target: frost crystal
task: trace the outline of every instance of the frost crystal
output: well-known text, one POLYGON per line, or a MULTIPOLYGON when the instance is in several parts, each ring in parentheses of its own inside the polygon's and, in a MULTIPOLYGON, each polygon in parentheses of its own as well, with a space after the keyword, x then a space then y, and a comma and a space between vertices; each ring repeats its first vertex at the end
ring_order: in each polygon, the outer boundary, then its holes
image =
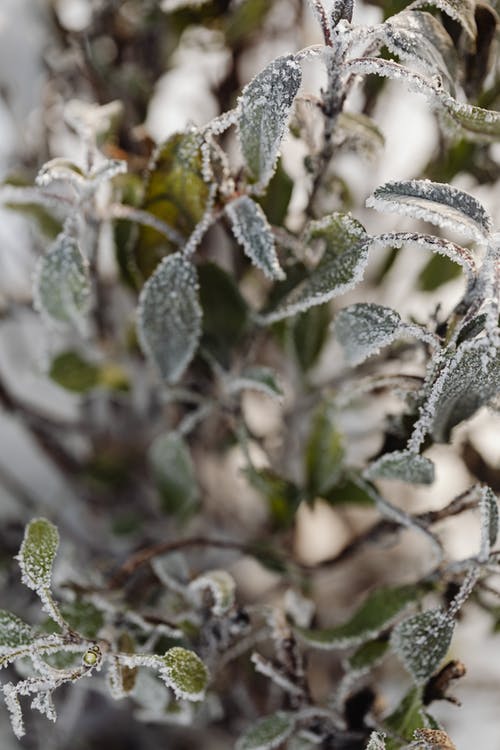
POLYGON ((447 184, 432 182, 428 180, 412 180, 410 181, 390 182, 376 189, 366 202, 367 206, 378 210, 398 213, 427 221, 441 227, 451 228, 479 242, 483 242, 491 232, 492 222, 483 205, 470 195, 447 184))
POLYGON ((201 323, 202 313, 198 298, 198 287, 196 271, 193 265, 178 253, 165 258, 143 288, 140 294, 138 312, 138 332, 141 345, 145 353, 157 367, 162 377, 170 383, 179 380, 195 353, 201 333, 201 323))
POLYGON ((302 76, 300 67, 292 55, 285 55, 274 60, 245 87, 239 100, 238 132, 242 150, 248 170, 257 183, 257 188, 263 188, 269 181, 275 168, 281 143, 286 127, 292 104, 300 86, 302 76))
POLYGON ((261 320, 265 323, 275 322, 325 302, 350 290, 362 279, 367 262, 370 239, 362 225, 349 215, 336 213, 310 224, 304 238, 306 243, 320 241, 324 246, 324 251, 318 266, 297 286, 289 293, 276 309, 261 316, 261 320))
POLYGON ((454 621, 444 610, 436 609, 417 614, 399 623, 391 633, 391 645, 417 683, 424 683, 433 673, 447 652, 452 638, 454 627, 454 621))
POLYGON ((40 518, 32 521, 26 527, 23 541, 17 558, 21 569, 23 583, 31 589, 39 593, 50 588, 51 584, 52 568, 59 543, 59 536, 57 528, 46 519, 40 518))
POLYGON ((199 591, 208 588, 212 595, 214 603, 212 607, 212 612, 217 616, 222 616, 233 606, 234 602, 235 582, 231 575, 224 570, 213 570, 205 573, 191 582, 189 589, 193 591, 199 591))
POLYGON ((230 219, 233 233, 247 255, 257 267, 261 269, 268 278, 281 280, 285 278, 285 274, 281 268, 277 257, 274 239, 271 228, 261 207, 247 196, 241 196, 226 206, 226 212, 230 219))
POLYGON ((364 473, 364 477, 368 479, 380 478, 400 480, 414 484, 432 484, 434 480, 435 470, 434 464, 428 459, 423 456, 407 451, 398 451, 386 454, 370 465, 364 473))
POLYGON ((293 714, 281 711, 259 721, 248 730, 238 741, 236 746, 237 750, 271 750, 281 745, 292 734, 295 724, 293 714))
POLYGON ((88 263, 82 254, 74 237, 61 233, 56 240, 54 245, 45 256, 40 259, 36 268, 34 284, 34 300, 36 308, 44 315, 55 321, 81 326, 83 316, 87 313, 90 303, 90 287, 88 273, 88 263))
POLYGON ((377 732, 373 732, 370 736, 368 744, 365 750, 385 750, 386 747, 383 734, 377 732))

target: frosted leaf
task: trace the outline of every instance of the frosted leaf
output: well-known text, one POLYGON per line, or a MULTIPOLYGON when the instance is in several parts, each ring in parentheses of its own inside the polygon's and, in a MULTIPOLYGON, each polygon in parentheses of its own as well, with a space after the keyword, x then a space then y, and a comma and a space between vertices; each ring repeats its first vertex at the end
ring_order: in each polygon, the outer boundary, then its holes
POLYGON ((282 711, 276 713, 262 719, 248 729, 244 735, 239 739, 236 745, 236 750, 271 750, 278 747, 289 738, 293 731, 295 726, 294 714, 282 711))
POLYGON ((270 368, 262 366, 255 366, 257 367, 248 368, 242 371, 240 375, 232 380, 228 387, 230 392, 236 392, 247 389, 261 392, 275 399, 281 400, 284 394, 276 372, 270 368))
POLYGON ((387 639, 382 637, 382 638, 368 641, 357 648, 355 652, 348 658, 347 663, 348 668, 356 673, 364 673, 380 663, 385 656, 389 648, 389 643, 387 639))
POLYGON ((326 26, 327 33, 330 37, 334 29, 342 19, 351 22, 353 13, 354 0, 310 0, 310 4, 322 28, 326 26))
POLYGON ((401 247, 406 244, 412 244, 448 258, 461 266, 469 279, 475 276, 476 272, 476 263, 470 250, 461 246, 456 243, 446 239, 423 233, 405 233, 396 232, 373 236, 373 242, 384 246, 401 247))
POLYGON ((175 432, 166 432, 161 434, 154 440, 149 453, 149 459, 156 483, 160 492, 163 507, 167 512, 180 513, 186 513, 196 505, 199 497, 199 491, 192 459, 188 446, 179 434, 175 432))
POLYGON ((159 672, 166 685, 173 690, 177 698, 193 701, 199 701, 203 700, 208 682, 208 671, 201 659, 193 652, 181 647, 173 647, 167 651, 161 659, 162 663, 159 672))
POLYGON ((437 668, 449 649, 454 629, 454 620, 441 609, 435 609, 414 615, 398 624, 393 630, 391 636, 391 645, 397 655, 418 684, 425 683, 437 668))
POLYGON ((21 570, 23 583, 31 589, 40 594, 40 591, 49 590, 51 586, 52 568, 59 544, 59 534, 57 528, 50 522, 42 517, 31 521, 26 527, 22 544, 17 557, 21 570))
POLYGON ((231 575, 224 570, 213 570, 207 572, 193 580, 189 585, 189 589, 193 591, 200 591, 208 588, 212 596, 213 600, 212 613, 217 616, 222 616, 232 608, 234 604, 235 594, 235 582, 231 575))
POLYGON ((138 329, 139 339, 144 352, 156 366, 164 380, 171 383, 178 381, 189 364, 197 348, 201 332, 201 323, 202 313, 198 297, 198 285, 196 271, 193 265, 179 254, 174 254, 165 258, 144 286, 139 297, 138 315, 138 329))
POLYGON ((438 226, 453 229, 476 241, 483 242, 491 232, 492 220, 482 205, 472 196, 448 184, 432 182, 428 180, 412 180, 387 183, 375 190, 372 196, 367 199, 366 205, 377 210, 393 212, 430 222, 438 226))
POLYGON ((116 100, 103 105, 99 105, 75 99, 68 102, 65 107, 64 113, 64 117, 67 123, 79 134, 84 138, 95 137, 109 130, 115 120, 119 118, 123 111, 123 106, 121 102, 116 100))
POLYGON ((252 261, 268 278, 281 280, 286 277, 279 264, 274 239, 271 228, 261 207, 247 196, 242 196, 226 205, 226 212, 231 222, 233 234, 243 248, 245 253, 252 261))
POLYGON ((34 305, 42 314, 55 321, 80 326, 84 315, 88 312, 90 304, 90 285, 88 273, 88 262, 84 257, 74 237, 61 233, 48 253, 39 260, 35 271, 34 288, 34 305))
POLYGON ((375 304, 366 303, 359 303, 343 309, 336 316, 333 328, 336 336, 343 348, 345 356, 349 364, 354 366, 359 364, 369 357, 380 352, 382 348, 392 343, 401 331, 402 322, 398 313, 390 308, 375 304))
POLYGON ((387 745, 387 750, 400 750, 401 746, 401 740, 411 741, 415 729, 428 726, 429 722, 428 716, 425 712, 422 700, 422 690, 415 685, 403 698, 399 704, 383 723, 388 732, 387 745))
POLYGON ((411 10, 431 6, 437 8, 445 13, 451 18, 460 23, 470 37, 475 39, 476 35, 476 26, 474 13, 476 4, 475 0, 415 0, 407 7, 411 10))
POLYGON ((365 750, 385 750, 386 748, 384 739, 384 735, 378 732, 372 732, 370 736, 368 744, 365 750))
POLYGON ((368 467, 364 473, 364 477, 369 480, 378 478, 399 480, 414 484, 433 484, 435 476, 435 468, 433 462, 427 458, 418 454, 407 451, 396 451, 382 456, 368 467))
POLYGON ((360 223, 348 214, 335 213, 310 223, 304 238, 306 244, 315 241, 321 242, 325 248, 319 263, 309 276, 296 286, 274 310, 260 316, 262 323, 272 323, 326 302, 349 291, 362 279, 367 262, 370 238, 360 223))
POLYGON ((470 140, 484 141, 488 142, 497 141, 500 135, 500 112, 492 110, 487 110, 467 103, 459 102, 442 90, 439 94, 439 100, 446 113, 446 119, 445 124, 451 125, 454 129, 458 131, 458 136, 462 133, 470 140))
POLYGON ((481 543, 480 548, 479 559, 482 563, 487 561, 491 550, 494 546, 497 540, 499 523, 499 514, 497 498, 494 492, 488 487, 482 487, 480 498, 481 526, 481 543))
POLYGON ((348 622, 325 630, 316 630, 300 628, 295 629, 300 638, 313 647, 324 649, 342 649, 357 645, 374 638, 382 631, 386 629, 405 608, 420 596, 420 590, 415 586, 403 586, 394 588, 382 587, 370 594, 348 622))
POLYGON ((435 442, 448 442, 450 432, 456 425, 472 416, 478 409, 487 404, 500 391, 500 355, 498 350, 490 346, 484 338, 464 342, 447 362, 433 385, 428 397, 421 410, 420 416, 414 427, 414 431, 408 446, 412 450, 417 450, 427 432, 431 434, 435 442))
POLYGON ((272 662, 271 660, 264 658, 261 654, 254 652, 251 657, 251 661, 254 666, 256 671, 269 679, 277 685, 283 690, 291 695, 303 695, 303 688, 295 683, 286 672, 286 670, 272 662))
POLYGON ((293 55, 285 55, 274 60, 245 87, 239 100, 238 134, 246 165, 258 188, 265 188, 275 169, 280 147, 292 105, 301 83, 301 70, 293 55))
POLYGON ((321 404, 313 415, 310 430, 304 452, 305 472, 305 480, 307 495, 312 500, 319 496, 325 497, 339 481, 343 471, 345 451, 343 435, 339 429, 337 411, 332 403, 325 402, 321 404))
POLYGON ((185 557, 180 553, 168 553, 168 554, 156 557, 151 561, 151 565, 155 573, 159 579, 166 587, 179 593, 184 594, 188 584, 189 576, 189 568, 185 557))
POLYGON ((351 149, 361 154, 370 160, 379 155, 383 148, 385 143, 385 139, 382 133, 373 120, 369 117, 361 113, 341 112, 338 117, 335 135, 336 140, 342 147, 351 149))
MULTIPOLYGON (((17 616, 5 610, 0 610, 0 655, 9 653, 18 647, 31 644, 33 640, 33 636, 31 626, 24 622, 17 616)), ((0 666, 3 664, 0 658, 0 666)))

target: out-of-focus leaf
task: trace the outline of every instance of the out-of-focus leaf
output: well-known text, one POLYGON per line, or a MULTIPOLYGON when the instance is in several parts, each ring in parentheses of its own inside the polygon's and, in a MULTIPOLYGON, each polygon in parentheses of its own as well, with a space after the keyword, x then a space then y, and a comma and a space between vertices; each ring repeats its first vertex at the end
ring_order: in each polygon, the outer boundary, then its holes
POLYGON ((434 7, 444 12, 451 18, 459 23, 463 27, 467 34, 471 39, 475 39, 476 35, 476 27, 474 13, 476 3, 475 0, 414 0, 408 7, 409 10, 417 9, 421 8, 434 7))
POLYGON ((412 602, 418 599, 421 593, 417 586, 381 587, 370 594, 348 622, 325 630, 316 630, 296 628, 297 633, 306 643, 317 648, 326 649, 342 649, 351 646, 358 646, 367 641, 374 638, 383 630, 388 627, 399 614, 412 602))
POLYGON ((331 488, 329 492, 324 494, 324 499, 330 504, 334 506, 348 504, 373 506, 374 501, 370 494, 363 488, 363 485, 357 482, 348 475, 340 477, 339 481, 331 488))
POLYGON ((94 606, 91 602, 80 599, 71 602, 67 602, 61 605, 61 612, 65 620, 73 629, 87 638, 91 639, 95 639, 99 631, 104 624, 104 616, 102 612, 94 606))
POLYGON ((247 477, 251 485, 264 497, 267 502, 271 518, 276 527, 281 528, 287 528, 292 523, 298 508, 302 499, 302 493, 299 487, 289 480, 277 474, 270 469, 256 469, 250 466, 246 472, 247 477))
POLYGON ((203 331, 202 344, 225 365, 229 365, 229 358, 234 346, 240 341, 248 322, 248 307, 239 290, 233 278, 218 265, 211 263, 205 263, 198 267, 200 301, 203 313, 203 331))
POLYGON ((384 727, 388 732, 386 743, 387 750, 399 750, 405 745, 413 739, 414 731, 419 728, 428 726, 428 721, 422 703, 421 691, 415 686, 405 695, 401 702, 397 707, 383 722, 384 727))
POLYGON ((213 599, 212 612, 217 616, 223 616, 233 607, 235 599, 235 589, 236 585, 232 576, 226 570, 211 570, 203 574, 192 581, 189 586, 190 590, 197 591, 205 589, 209 589, 213 599))
POLYGON ((270 368, 261 366, 257 366, 243 370, 238 377, 232 380, 229 387, 232 393, 247 389, 261 392, 275 399, 281 400, 283 397, 283 391, 276 372, 270 368))
POLYGON ((84 393, 99 385, 99 368, 95 365, 86 361, 76 351, 67 351, 60 354, 52 361, 49 373, 52 380, 67 390, 79 393, 84 393))
POLYGON ((0 655, 5 654, 19 646, 30 645, 33 639, 32 628, 18 617, 12 613, 5 610, 0 610, 0 655))
POLYGON ((265 194, 259 197, 258 201, 271 225, 281 226, 285 220, 294 185, 293 181, 283 168, 282 160, 278 159, 276 170, 272 178, 267 187, 265 194))
POLYGON ((369 117, 360 113, 343 112, 339 115, 336 135, 343 147, 354 150, 369 159, 373 159, 381 153, 385 143, 385 138, 373 120, 369 117))
POLYGON ((331 404, 323 403, 318 408, 312 419, 309 437, 305 449, 305 470, 307 495, 312 500, 316 497, 321 497, 329 492, 337 483, 342 473, 344 454, 344 444, 343 437, 338 428, 338 417, 335 409, 331 404))
POLYGON ((447 257, 440 255, 433 255, 420 273, 417 282, 420 289, 424 291, 433 291, 449 281, 453 280, 461 275, 461 270, 459 266, 447 257))
POLYGON ((185 442, 176 432, 166 432, 157 437, 150 448, 149 457, 152 470, 160 493, 162 505, 165 512, 181 516, 187 516, 197 504, 199 499, 199 491, 191 455, 185 442))
POLYGON ((295 725, 295 720, 293 714, 288 712, 281 711, 262 719, 248 729, 246 733, 239 739, 236 746, 237 750, 272 750, 282 745, 293 732, 295 725))
POLYGON ((435 476, 435 468, 433 462, 429 459, 423 456, 407 451, 397 451, 385 454, 369 466, 363 474, 368 479, 374 479, 378 478, 398 480, 414 484, 432 484, 435 476))
POLYGON ((198 282, 195 266, 178 253, 164 259, 153 275, 144 286, 139 299, 138 314, 138 334, 144 352, 156 366, 162 378, 168 382, 175 382, 180 379, 195 353, 201 333, 202 313, 198 296, 198 282))
POLYGON ((238 130, 241 147, 248 171, 259 187, 266 187, 274 172, 280 147, 292 105, 301 83, 302 76, 300 66, 292 55, 285 55, 274 60, 245 87, 239 100, 238 130))
POLYGON ((454 620, 442 610, 436 609, 414 615, 400 622, 393 630, 391 636, 391 646, 413 677, 416 683, 422 684, 430 677, 446 654, 449 648, 454 629, 454 620))
POLYGON ((389 640, 380 638, 369 641, 363 644, 351 655, 347 661, 349 668, 354 671, 364 671, 370 669, 381 661, 389 650, 389 640))
POLYGON ((228 42, 231 47, 237 46, 243 38, 248 36, 261 29, 267 14, 273 6, 268 0, 243 0, 235 5, 230 6, 231 13, 226 16, 227 20, 225 28, 225 34, 228 42))
POLYGON ((313 307, 301 314, 297 315, 293 323, 293 328, 292 332, 294 347, 297 359, 303 372, 307 372, 316 363, 327 340, 331 316, 330 305, 327 303, 323 305, 318 305, 313 307))

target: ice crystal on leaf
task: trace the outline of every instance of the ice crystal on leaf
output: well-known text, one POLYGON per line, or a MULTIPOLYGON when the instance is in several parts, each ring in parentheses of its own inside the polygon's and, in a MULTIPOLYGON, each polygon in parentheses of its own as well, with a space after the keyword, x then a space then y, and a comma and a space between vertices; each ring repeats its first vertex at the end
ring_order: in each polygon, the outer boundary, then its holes
POLYGON ((292 713, 281 711, 262 719, 248 729, 246 733, 239 739, 236 746, 237 750, 272 750, 280 746, 289 738, 293 731, 295 726, 295 720, 292 713))
POLYGON ((33 638, 32 630, 30 626, 15 615, 5 610, 0 610, 0 667, 2 663, 1 655, 8 654, 13 650, 20 646, 28 645, 32 642, 33 638))
POLYGON ((296 286, 274 310, 261 315, 261 320, 265 323, 277 321, 325 302, 350 290, 362 279, 367 262, 370 238, 360 223, 348 214, 335 213, 317 221, 311 222, 304 237, 305 245, 317 241, 322 243, 324 247, 323 254, 319 263, 305 279, 296 286))
POLYGON ((165 381, 172 382, 179 380, 195 353, 201 333, 201 323, 202 313, 198 297, 198 285, 196 271, 193 265, 180 254, 175 254, 165 258, 143 288, 139 299, 138 316, 138 333, 143 350, 155 365, 165 381))
POLYGON ((418 684, 424 683, 433 673, 448 651, 454 629, 454 620, 444 610, 436 609, 420 613, 402 621, 393 630, 391 636, 391 646, 418 684))
POLYGON ((226 212, 231 222, 233 234, 243 248, 245 253, 252 261, 268 278, 281 280, 285 278, 285 274, 281 268, 277 257, 274 239, 271 228, 261 207, 247 196, 241 196, 226 206, 226 212))
POLYGON ((164 681, 174 692, 178 698, 193 701, 199 701, 203 700, 208 682, 208 673, 204 664, 198 656, 193 652, 181 647, 172 647, 161 658, 163 663, 159 671, 160 675, 164 681))
POLYGON ((293 55, 285 55, 274 60, 245 87, 239 100, 238 130, 241 147, 248 171, 257 184, 256 189, 264 188, 270 180, 275 169, 280 147, 292 105, 301 83, 301 70, 293 55))
POLYGON ((373 463, 365 470, 364 475, 367 479, 373 479, 378 478, 399 480, 415 484, 433 484, 435 473, 434 463, 424 456, 406 451, 396 451, 382 456, 373 463))
POLYGON ((52 568, 59 544, 59 536, 57 528, 47 520, 43 518, 32 520, 26 527, 23 541, 17 558, 21 569, 23 583, 31 589, 37 592, 51 588, 52 568))
POLYGON ((398 213, 427 221, 441 227, 450 228, 460 232, 469 238, 483 243, 491 232, 492 222, 484 207, 472 196, 447 184, 432 182, 428 180, 410 180, 412 181, 389 182, 376 189, 366 202, 367 206, 378 210, 398 213))
POLYGON ((88 274, 88 264, 81 251, 75 238, 63 232, 59 235, 51 249, 38 262, 35 274, 34 287, 34 299, 36 308, 49 319, 61 323, 72 324, 79 328, 82 324, 83 317, 88 311, 90 304, 90 284, 88 274))
POLYGON ((350 365, 354 366, 359 364, 369 357, 379 353, 382 348, 392 343, 404 329, 399 314, 390 308, 375 304, 365 303, 359 303, 343 309, 337 315, 334 322, 334 332, 342 346, 347 360, 350 365))

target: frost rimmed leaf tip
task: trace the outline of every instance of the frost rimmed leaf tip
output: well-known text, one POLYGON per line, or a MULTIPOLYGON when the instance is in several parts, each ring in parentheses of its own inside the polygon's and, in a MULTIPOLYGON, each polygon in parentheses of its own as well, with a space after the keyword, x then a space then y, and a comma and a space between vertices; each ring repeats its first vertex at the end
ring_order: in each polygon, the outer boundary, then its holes
POLYGON ((207 572, 192 581, 188 587, 193 591, 199 591, 205 589, 209 589, 213 599, 212 613, 218 616, 223 616, 227 611, 231 609, 234 603, 235 585, 235 581, 227 571, 218 569, 207 572))
POLYGON ((435 476, 435 466, 431 460, 418 454, 407 451, 396 451, 384 455, 378 459, 365 470, 364 475, 365 479, 375 479, 377 478, 399 480, 414 484, 433 484, 435 476))
POLYGON ((483 243, 492 231, 492 221, 482 204, 469 194, 447 184, 433 182, 429 180, 391 181, 376 189, 366 202, 367 207, 382 211, 392 212, 427 221, 440 227, 452 229, 465 235, 470 239, 483 243))
POLYGON ((177 698, 193 701, 199 701, 203 700, 208 682, 208 671, 202 660, 193 652, 181 647, 173 647, 167 651, 161 659, 160 675, 168 687, 172 688, 177 698))
POLYGON ((292 105, 301 83, 302 75, 300 67, 293 55, 285 55, 274 60, 245 87, 239 100, 238 135, 248 171, 257 184, 257 188, 264 188, 269 181, 275 169, 280 147, 292 105))
POLYGON ((38 592, 50 589, 53 564, 59 544, 59 534, 57 529, 51 522, 44 518, 39 518, 31 521, 26 527, 23 541, 17 557, 21 570, 23 583, 31 589, 38 592))
POLYGON ((414 615, 400 622, 394 629, 391 635, 391 645, 397 655, 418 684, 424 683, 433 673, 447 653, 454 631, 454 620, 444 610, 435 609, 414 615))
POLYGON ((247 196, 241 196, 226 206, 226 212, 231 222, 233 234, 242 247, 245 253, 256 266, 270 279, 282 280, 286 277, 279 264, 274 239, 271 228, 261 207, 247 196))
POLYGON ((236 745, 236 750, 271 750, 278 747, 289 738, 293 731, 295 726, 295 721, 292 713, 280 711, 262 719, 248 729, 246 733, 239 739, 236 745))
POLYGON ((176 253, 164 259, 143 288, 139 299, 138 316, 138 332, 141 345, 145 353, 156 366, 164 380, 171 383, 178 381, 189 364, 197 348, 201 332, 202 312, 198 297, 198 283, 195 267, 181 255, 176 253))

